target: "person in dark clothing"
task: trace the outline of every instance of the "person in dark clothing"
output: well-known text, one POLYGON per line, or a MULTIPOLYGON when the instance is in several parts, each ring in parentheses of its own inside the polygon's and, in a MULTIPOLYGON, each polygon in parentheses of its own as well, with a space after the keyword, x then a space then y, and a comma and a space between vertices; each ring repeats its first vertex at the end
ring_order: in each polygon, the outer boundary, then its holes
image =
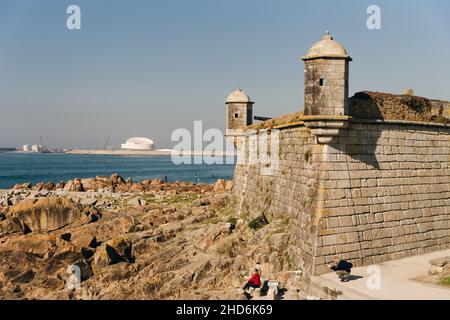
POLYGON ((258 269, 255 269, 255 272, 252 277, 248 280, 243 289, 244 291, 250 289, 248 288, 253 288, 255 289, 260 287, 261 285, 260 275, 259 274, 258 269))
POLYGON ((336 257, 333 257, 333 263, 327 265, 329 266, 331 270, 335 271, 336 273, 339 277, 341 281, 341 282, 345 282, 349 281, 349 277, 351 272, 351 268, 354 266, 351 263, 344 260, 341 260, 338 256, 334 256, 336 257))

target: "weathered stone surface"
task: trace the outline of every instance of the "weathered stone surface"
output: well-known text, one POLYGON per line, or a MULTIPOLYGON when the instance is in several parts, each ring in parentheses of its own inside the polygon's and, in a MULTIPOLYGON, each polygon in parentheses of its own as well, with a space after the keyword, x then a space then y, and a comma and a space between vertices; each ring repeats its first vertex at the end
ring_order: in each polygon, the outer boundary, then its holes
POLYGON ((134 198, 130 200, 127 203, 128 205, 133 206, 140 206, 141 204, 141 199, 137 198, 134 198))
POLYGON ((214 192, 224 192, 226 188, 226 185, 225 180, 221 179, 218 179, 214 186, 214 192))
POLYGON ((225 190, 228 191, 232 190, 233 186, 233 181, 231 180, 227 180, 225 184, 225 190))
POLYGON ((134 258, 132 254, 132 243, 128 239, 122 238, 116 238, 118 239, 111 240, 103 244, 97 250, 94 256, 93 265, 94 272, 98 273, 102 267, 103 268, 109 265, 115 264, 121 262, 127 262, 129 263, 134 262, 134 258))
POLYGON ((87 191, 97 191, 98 189, 98 187, 96 179, 92 178, 90 179, 81 179, 80 181, 82 186, 82 190, 87 191))
POLYGON ((20 224, 31 231, 38 231, 47 232, 57 230, 73 223, 81 224, 86 223, 86 217, 83 213, 83 208, 67 198, 61 198, 51 197, 37 200, 24 200, 12 208, 9 213, 13 219, 17 219, 20 224))
POLYGON ((72 265, 78 267, 80 271, 81 281, 84 281, 92 277, 93 275, 92 267, 91 266, 91 262, 87 260, 78 260, 72 265))
POLYGON ((27 182, 26 183, 18 184, 16 184, 13 188, 13 190, 30 189, 31 187, 31 183, 27 182))
MULTIPOLYGON (((368 123, 354 119, 347 129, 341 129, 338 135, 327 145, 318 145, 314 136, 303 126, 283 127, 279 133, 279 157, 273 171, 267 174, 267 165, 256 162, 249 164, 249 150, 245 150, 243 163, 238 163, 235 170, 233 192, 236 215, 255 218, 263 212, 269 222, 279 219, 289 221, 291 235, 287 249, 291 266, 308 274, 328 272, 326 264, 336 254, 358 266, 444 249, 450 247, 450 217, 448 209, 450 194, 450 177, 448 169, 450 165, 450 132, 448 127, 437 125, 420 125, 416 123, 368 123)), ((247 132, 245 140, 247 147, 254 138, 253 133, 247 132)))
POLYGON ((430 260, 430 264, 437 267, 443 267, 447 265, 450 265, 450 257, 441 257, 443 258, 438 258, 430 260))
MULTIPOLYGON (((248 269, 253 251, 260 252, 248 240, 255 235, 248 229, 246 221, 241 219, 239 229, 230 227, 235 220, 225 206, 230 203, 227 192, 213 193, 213 185, 197 185, 181 183, 164 184, 148 182, 144 188, 154 188, 158 191, 135 195, 108 191, 103 193, 51 191, 45 195, 39 191, 20 191, 14 195, 19 203, 30 196, 31 210, 37 202, 57 197, 72 199, 70 204, 63 207, 77 206, 84 222, 59 223, 50 230, 65 224, 62 228, 43 232, 43 218, 35 232, 29 228, 24 236, 20 220, 10 214, 15 207, 8 207, 5 211, 5 220, 0 222, 2 229, 0 237, 0 299, 162 299, 187 298, 192 299, 234 297, 235 289, 226 289, 230 284, 240 287, 244 281, 239 272, 242 268, 248 269), (68 267, 75 265, 80 268, 82 280, 80 289, 67 290, 67 284, 73 280, 73 273, 68 274, 68 267), (128 199, 135 197, 149 199, 148 205, 132 207, 127 204, 128 199), (200 248, 208 230, 214 231, 211 247, 200 248), (82 206, 83 198, 97 198, 96 208, 82 206), (2 227, 8 223, 17 228, 14 232, 5 234, 2 227), (241 250, 246 258, 235 260, 241 250), (99 216, 98 220, 92 222, 92 216, 99 216), (230 259, 229 254, 236 256, 230 259)), ((254 238, 258 246, 265 242, 254 238)), ((279 267, 282 263, 274 257, 274 261, 279 267)))

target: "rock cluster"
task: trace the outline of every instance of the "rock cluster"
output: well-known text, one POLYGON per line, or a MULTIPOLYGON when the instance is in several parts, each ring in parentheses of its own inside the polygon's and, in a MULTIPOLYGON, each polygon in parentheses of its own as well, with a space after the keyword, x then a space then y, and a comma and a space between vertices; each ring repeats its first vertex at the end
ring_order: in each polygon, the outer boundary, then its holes
POLYGON ((448 272, 450 268, 450 257, 443 257, 439 258, 436 258, 429 261, 430 266, 429 273, 433 275, 434 274, 440 274, 446 272, 448 272))
POLYGON ((13 190, 52 191, 81 192, 117 192, 121 193, 128 192, 136 192, 157 191, 171 189, 175 189, 178 191, 187 189, 185 188, 195 189, 199 191, 203 190, 208 191, 212 190, 212 186, 205 184, 194 185, 193 183, 180 182, 170 183, 165 183, 163 180, 159 179, 144 180, 139 182, 133 182, 131 178, 125 179, 116 173, 109 177, 99 176, 92 178, 81 179, 77 178, 72 180, 55 183, 51 182, 45 183, 38 183, 33 186, 32 184, 28 182, 17 184, 13 187, 13 190))
POLYGON ((228 191, 232 187, 232 183, 220 179, 215 185, 195 185, 183 183, 168 184, 155 181, 138 183, 148 191, 138 192, 131 189, 134 184, 117 176, 106 179, 73 180, 71 184, 76 191, 64 191, 60 182, 58 190, 48 190, 27 185, 27 189, 18 189, 4 192, 0 197, 7 204, 0 206, 0 299, 228 299, 244 299, 239 289, 250 274, 256 263, 260 263, 264 276, 276 278, 288 265, 278 260, 284 249, 287 235, 280 236, 280 227, 276 222, 259 230, 251 230, 248 220, 235 218, 228 191), (100 187, 111 191, 84 191, 100 187))

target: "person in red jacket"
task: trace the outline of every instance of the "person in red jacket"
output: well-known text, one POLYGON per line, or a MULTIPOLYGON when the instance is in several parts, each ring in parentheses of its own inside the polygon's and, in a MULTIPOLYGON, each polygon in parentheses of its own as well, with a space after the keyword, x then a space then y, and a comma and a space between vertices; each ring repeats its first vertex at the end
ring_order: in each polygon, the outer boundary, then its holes
POLYGON ((243 289, 244 291, 250 288, 259 288, 261 285, 260 275, 259 274, 258 269, 255 269, 255 272, 252 277, 248 280, 243 289))

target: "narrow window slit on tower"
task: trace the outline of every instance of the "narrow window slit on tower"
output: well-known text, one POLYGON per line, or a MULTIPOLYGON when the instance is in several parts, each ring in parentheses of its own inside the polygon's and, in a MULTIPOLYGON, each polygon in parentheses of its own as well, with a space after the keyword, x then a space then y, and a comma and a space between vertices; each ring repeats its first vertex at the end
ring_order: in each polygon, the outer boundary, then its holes
POLYGON ((234 116, 236 118, 238 118, 239 114, 238 116, 238 113, 235 113, 234 116))
POLYGON ((324 78, 320 78, 319 83, 320 86, 324 86, 325 80, 324 78))

